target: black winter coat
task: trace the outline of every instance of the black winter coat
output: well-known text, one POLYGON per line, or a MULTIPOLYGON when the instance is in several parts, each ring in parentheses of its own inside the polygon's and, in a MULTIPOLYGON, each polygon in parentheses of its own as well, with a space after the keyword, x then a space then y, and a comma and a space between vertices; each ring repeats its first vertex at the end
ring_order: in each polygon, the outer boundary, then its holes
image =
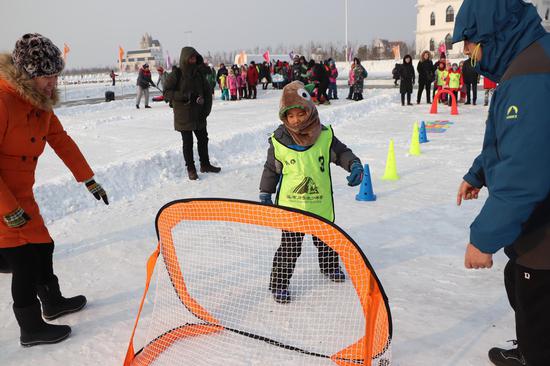
POLYGON ((462 69, 463 80, 465 84, 478 84, 479 80, 479 75, 472 66, 471 64, 471 60, 469 59, 464 62, 462 69))
POLYGON ((204 62, 202 57, 193 47, 184 47, 181 52, 180 59, 180 68, 181 72, 173 72, 167 77, 165 88, 169 90, 174 90, 172 101, 174 116, 174 128, 178 131, 193 131, 206 128, 207 118, 210 113, 212 106, 212 97, 211 88, 205 76, 204 62), (188 64, 188 59, 195 54, 197 61, 195 65, 188 64))
POLYGON ((312 71, 313 79, 314 81, 318 82, 321 87, 328 87, 330 81, 329 80, 329 74, 326 69, 324 65, 320 64, 315 64, 312 71))
POLYGON ((432 60, 427 59, 429 60, 425 60, 419 61, 419 62, 417 66, 418 76, 419 82, 426 83, 432 83, 435 79, 435 69, 432 60))
MULTIPOLYGON (((415 81, 415 71, 412 63, 407 63, 406 64, 404 60, 403 63, 400 67, 399 71, 400 75, 400 93, 412 93, 413 89, 413 85, 415 81)), ((405 56, 406 58, 411 56, 405 56)))

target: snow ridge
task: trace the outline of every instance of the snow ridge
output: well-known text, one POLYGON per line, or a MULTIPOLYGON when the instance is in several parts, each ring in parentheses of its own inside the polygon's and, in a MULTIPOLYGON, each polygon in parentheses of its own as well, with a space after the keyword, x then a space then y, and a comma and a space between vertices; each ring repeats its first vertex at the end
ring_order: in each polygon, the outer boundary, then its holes
MULTIPOLYGON (((111 202, 132 199, 143 190, 164 182, 182 179, 186 176, 180 144, 161 151, 154 151, 147 155, 137 156, 134 160, 115 163, 105 166, 95 167, 96 178, 107 190, 111 202)), ((222 157, 214 162, 221 165, 225 171, 243 168, 247 166, 263 164, 267 148, 267 139, 280 122, 275 119, 267 118, 266 122, 256 127, 236 134, 228 138, 210 142, 209 148, 212 157, 222 157)), ((48 223, 75 212, 93 207, 98 204, 89 195, 85 187, 80 184, 75 184, 74 178, 65 176, 56 180, 37 185, 35 189, 35 195, 44 218, 48 223)), ((395 100, 395 92, 388 90, 370 97, 363 101, 330 106, 327 110, 324 106, 319 107, 321 121, 338 129, 344 128, 346 124, 367 114, 386 107, 395 100)), ((94 109, 102 107, 105 103, 93 106, 94 109)), ((107 119, 90 124, 103 124, 107 119)))

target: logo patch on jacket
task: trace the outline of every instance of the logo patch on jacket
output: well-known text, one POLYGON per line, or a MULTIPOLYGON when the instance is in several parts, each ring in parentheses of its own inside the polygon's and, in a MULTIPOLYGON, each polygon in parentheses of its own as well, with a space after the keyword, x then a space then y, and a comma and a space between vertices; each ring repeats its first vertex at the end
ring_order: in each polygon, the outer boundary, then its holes
POLYGON ((312 178, 310 177, 305 177, 302 181, 293 191, 293 193, 298 194, 319 194, 319 192, 316 184, 312 178))
POLYGON ((513 105, 508 108, 508 109, 506 117, 507 120, 513 120, 518 119, 519 112, 519 108, 517 106, 513 105))

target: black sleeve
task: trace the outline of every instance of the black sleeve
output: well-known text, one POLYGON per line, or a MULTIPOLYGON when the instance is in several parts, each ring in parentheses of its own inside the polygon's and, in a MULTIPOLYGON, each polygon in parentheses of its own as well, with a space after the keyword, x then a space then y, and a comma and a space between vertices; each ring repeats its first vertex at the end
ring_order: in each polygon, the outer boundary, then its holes
POLYGON ((269 142, 269 146, 267 154, 267 158, 265 163, 260 183, 260 192, 271 193, 275 193, 280 179, 280 169, 277 168, 277 162, 274 156, 274 148, 270 137, 269 142))
POLYGON ((204 99, 203 112, 207 118, 210 113, 212 108, 213 99, 212 101, 212 90, 208 81, 205 76, 202 76, 203 84, 203 97, 204 99))
POLYGON ((331 162, 334 163, 349 172, 351 167, 351 164, 355 161, 361 162, 359 158, 354 154, 350 148, 349 148, 337 138, 338 137, 333 136, 331 148, 331 162))

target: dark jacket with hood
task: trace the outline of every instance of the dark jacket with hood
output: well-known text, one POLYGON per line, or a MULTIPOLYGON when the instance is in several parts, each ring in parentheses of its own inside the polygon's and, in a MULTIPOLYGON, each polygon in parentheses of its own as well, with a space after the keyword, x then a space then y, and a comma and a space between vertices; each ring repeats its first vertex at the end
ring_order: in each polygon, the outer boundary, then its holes
POLYGON ((479 1, 465 0, 457 16, 453 41, 458 42, 465 39, 482 45, 482 59, 476 64, 476 71, 499 83, 491 103, 482 150, 464 179, 476 187, 486 186, 489 194, 483 208, 471 226, 470 242, 484 253, 494 253, 503 248, 510 257, 517 257, 517 263, 529 268, 550 270, 550 116, 547 110, 547 104, 550 97, 550 37, 541 25, 541 20, 534 6, 519 0, 487 0, 479 1))
POLYGON ((400 67, 399 71, 400 79, 400 93, 412 93, 413 89, 413 85, 415 81, 415 73, 414 68, 412 64, 412 58, 410 55, 406 55, 403 59, 403 63, 400 67), (407 63, 405 61, 408 57, 411 62, 407 63))
POLYGON ((193 47, 185 47, 181 50, 179 65, 179 72, 171 72, 166 81, 165 89, 174 90, 172 102, 174 113, 174 128, 178 131, 192 131, 206 128, 207 118, 210 113, 212 106, 212 98, 211 89, 204 72, 204 63, 203 58, 193 47), (194 54, 196 58, 196 64, 189 64, 188 61, 194 54))

